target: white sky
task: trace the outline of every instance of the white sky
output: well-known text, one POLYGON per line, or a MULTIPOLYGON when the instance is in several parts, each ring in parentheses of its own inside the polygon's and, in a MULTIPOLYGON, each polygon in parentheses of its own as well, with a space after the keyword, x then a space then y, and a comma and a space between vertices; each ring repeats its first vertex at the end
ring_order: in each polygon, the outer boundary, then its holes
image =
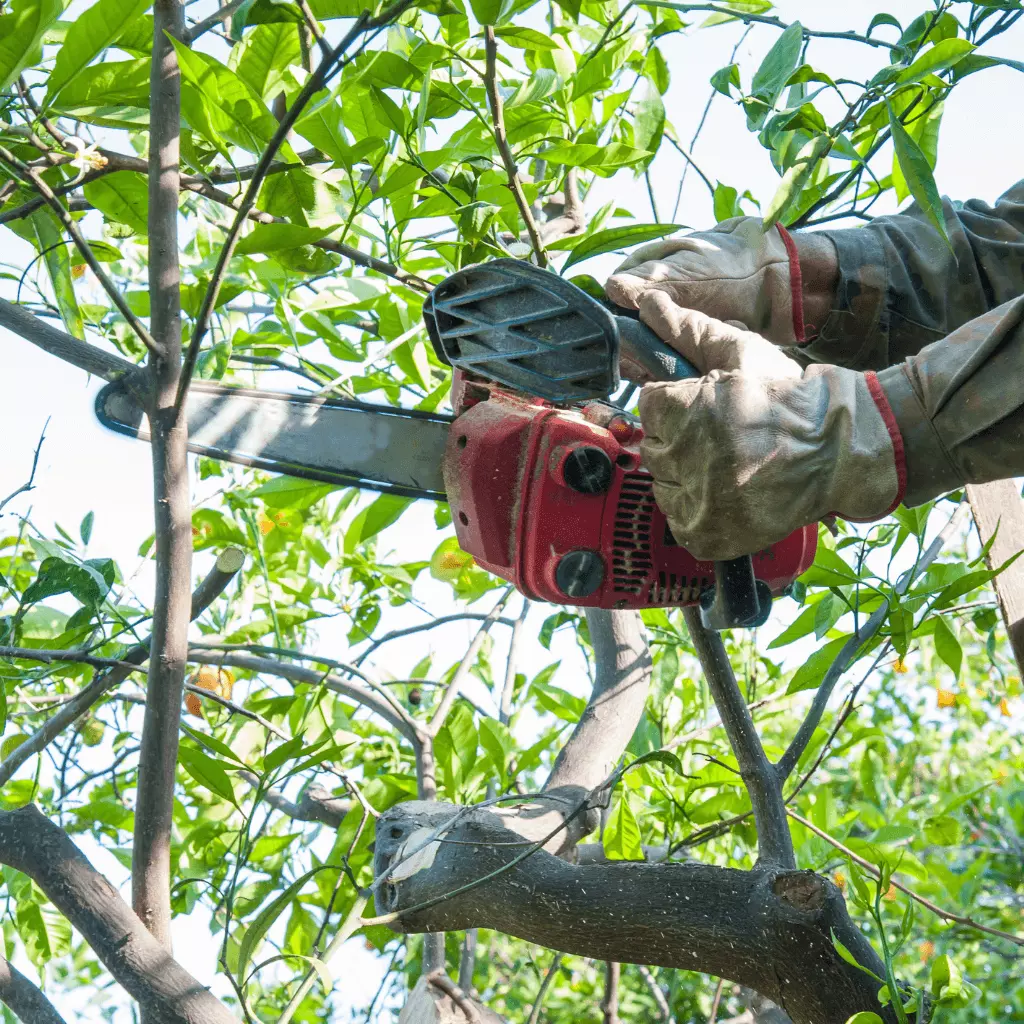
MULTIPOLYGON (((0 435, 5 441, 0 459, 0 497, 25 482, 38 436, 50 418, 34 489, 7 509, 22 515, 31 505, 33 521, 45 532, 56 519, 74 536, 81 518, 90 510, 96 512, 90 554, 114 557, 146 596, 151 585, 150 565, 137 558, 138 546, 152 531, 149 447, 105 431, 95 420, 91 406, 99 383, 0 329, 0 435)), ((1024 108, 1024 74, 1003 68, 976 74, 957 87, 946 105, 936 175, 941 192, 957 199, 980 198, 990 202, 1023 174, 1024 142, 1020 113, 1024 108)), ((743 190, 748 188, 765 204, 778 182, 766 153, 746 131, 741 110, 719 97, 694 153, 707 175, 743 190)), ((733 25, 661 42, 673 77, 665 105, 682 141, 688 144, 707 98, 709 76, 726 62, 740 31, 733 25)), ((819 29, 865 29, 873 13, 886 9, 906 24, 928 5, 896 0, 883 4, 801 0, 784 0, 777 5, 778 16, 819 29)), ((815 40, 810 60, 834 76, 863 77, 880 67, 885 53, 841 42, 815 40)), ((426 558, 440 539, 432 522, 432 506, 421 503, 384 537, 400 558, 426 558)), ((344 1004, 364 1007, 378 984, 380 968, 358 939, 348 946, 335 974, 343 977, 344 1004)), ((645 222, 651 219, 646 189, 625 172, 612 179, 599 179, 587 202, 591 211, 613 199, 645 222)), ((177 955, 204 982, 212 979, 211 939, 203 923, 178 919, 175 924, 177 955)), ((666 145, 653 170, 657 201, 663 218, 671 213, 682 163, 666 145)), ((713 223, 709 195, 697 175, 689 173, 678 220, 697 229, 713 223)), ((751 32, 738 56, 746 81, 778 33, 767 27, 751 32)), ((474 627, 461 624, 433 632, 430 642, 442 662, 464 647, 474 627)), ((524 668, 530 674, 559 656, 580 669, 571 643, 559 642, 551 655, 534 642, 525 653, 524 668)), ((419 643, 394 645, 382 664, 397 677, 422 657, 425 648, 419 643)), ((416 592, 437 615, 453 609, 447 588, 426 578, 416 592)), ((995 55, 1019 57, 1024 51, 1023 22, 990 47, 995 55)), ((327 656, 345 657, 344 632, 322 628, 319 650, 327 656)), ((389 628, 422 620, 420 613, 407 609, 387 613, 389 628)), ((600 277, 614 267, 617 258, 608 256, 579 268, 600 277)), ((112 858, 102 857, 97 864, 119 880, 125 877, 112 858)), ((497 636, 496 664, 501 666, 504 635, 497 636)), ((573 673, 562 671, 558 682, 572 688, 573 673)), ((534 629, 549 610, 537 607, 533 613, 534 629)), ((7 259, 15 236, 2 232, 7 259)), ((0 295, 13 299, 13 290, 3 281, 0 295)))

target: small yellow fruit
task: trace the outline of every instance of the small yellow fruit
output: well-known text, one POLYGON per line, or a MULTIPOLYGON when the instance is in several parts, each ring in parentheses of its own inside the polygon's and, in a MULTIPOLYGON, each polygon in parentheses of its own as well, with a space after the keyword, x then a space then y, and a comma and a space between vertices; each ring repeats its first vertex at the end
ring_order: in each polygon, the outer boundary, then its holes
POLYGON ((955 692, 939 688, 937 692, 937 704, 939 708, 953 708, 957 703, 957 696, 955 692))
POLYGON ((1004 697, 1000 700, 999 707, 1000 712, 1004 717, 1012 717, 1012 712, 1009 705, 1008 699, 1004 697))
POLYGON ((275 527, 274 522, 266 516, 261 514, 257 521, 258 528, 261 534, 264 536, 268 535, 275 527))
POLYGON ((902 658, 898 658, 893 665, 893 671, 898 674, 905 674, 909 671, 908 667, 902 658))
POLYGON ((896 900, 898 896, 898 891, 894 884, 890 883, 888 890, 883 895, 883 899, 889 902, 892 902, 896 900))
POLYGON ((200 699, 196 694, 189 692, 185 696, 185 706, 188 713, 194 716, 205 720, 200 699))
POLYGON ((928 962, 935 953, 935 946, 933 942, 929 940, 925 940, 920 947, 920 958, 922 963, 928 962))
POLYGON ((832 876, 832 879, 835 884, 840 890, 845 892, 847 884, 847 879, 844 873, 840 871, 836 871, 832 876))
POLYGON ((232 672, 228 669, 207 665, 200 667, 190 680, 191 684, 202 689, 215 693, 225 698, 230 699, 235 678, 232 672))

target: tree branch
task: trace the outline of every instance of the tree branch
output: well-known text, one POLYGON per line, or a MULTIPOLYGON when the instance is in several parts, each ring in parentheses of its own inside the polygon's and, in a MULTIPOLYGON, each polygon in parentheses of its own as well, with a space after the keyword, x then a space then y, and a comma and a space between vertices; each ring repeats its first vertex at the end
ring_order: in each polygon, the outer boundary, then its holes
MULTIPOLYGON (((795 736, 774 768, 780 784, 784 783, 795 768, 810 742, 823 716, 832 693, 844 673, 853 664, 864 644, 874 637, 887 620, 890 604, 887 598, 882 604, 853 635, 840 651, 826 672, 816 692, 809 709, 795 736)), ((940 532, 912 568, 898 580, 894 589, 897 595, 903 596, 912 584, 936 559, 954 532, 965 510, 965 503, 961 503, 940 532)))
POLYGON ((765 754, 746 703, 740 691, 720 634, 703 626, 697 607, 683 608, 683 615, 705 675, 713 699, 739 766, 740 773, 750 797, 758 835, 759 862, 763 864, 795 869, 795 858, 782 795, 780 780, 765 754))
POLYGON ((0 159, 7 163, 21 178, 27 178, 53 210, 104 290, 131 328, 151 353, 157 351, 156 344, 151 334, 129 307, 127 301, 99 263, 88 242, 81 233, 77 224, 38 172, 13 155, 6 147, 0 145, 0 159))
MULTIPOLYGON (((181 312, 178 219, 180 164, 181 83, 177 57, 169 37, 181 40, 185 34, 183 0, 156 0, 154 7, 154 37, 150 84, 151 101, 148 211, 150 321, 156 341, 149 364, 150 390, 148 413, 152 446, 156 572, 151 650, 140 751, 132 862, 132 903, 138 916, 157 939, 170 949, 170 849, 176 767, 188 645, 188 628, 192 605, 190 590, 192 547, 187 422, 175 404, 181 376, 181 312)), ((235 574, 216 568, 225 583, 235 574)), ((154 1024, 144 1016, 142 1024, 154 1024)))
POLYGON ((31 804, 15 811, 0 811, 0 862, 28 875, 87 942, 113 977, 138 1002, 145 1017, 159 1024, 239 1024, 236 1017, 173 959, 162 944, 152 937, 107 879, 98 873, 66 834, 31 804))
POLYGON ((653 974, 646 965, 638 965, 638 969, 655 1003, 659 1020, 667 1024, 673 1020, 670 1006, 665 995, 653 974))
POLYGON ((23 484, 0 501, 0 511, 16 497, 23 493, 29 492, 34 489, 34 481, 42 446, 45 439, 45 433, 50 421, 48 417, 35 450, 28 480, 23 484))
MULTIPOLYGON (((69 726, 86 712, 104 695, 122 682, 139 665, 149 657, 151 638, 128 650, 119 661, 122 667, 113 667, 104 675, 96 677, 58 710, 33 734, 15 748, 0 764, 0 786, 5 785, 19 768, 33 755, 40 752, 69 726)), ((203 590, 207 605, 194 605, 195 618, 220 594, 201 583, 196 592, 203 590)))
MULTIPOLYGON (((405 843, 419 830, 451 821, 451 807, 422 804, 410 815, 408 803, 388 810, 379 821, 375 850, 376 908, 398 915, 391 927, 409 933, 486 927, 553 949, 598 960, 645 964, 704 972, 752 987, 785 1008, 796 1024, 843 1024, 858 1010, 878 1012, 878 982, 846 963, 833 948, 832 931, 863 965, 880 975, 885 972, 878 957, 847 914, 841 892, 829 881, 809 872, 769 868, 747 872, 694 863, 651 865, 636 862, 576 867, 540 849, 523 856, 515 843, 520 835, 503 827, 502 818, 483 809, 471 810, 420 855, 424 861, 391 874, 391 864, 402 860, 405 843), (465 843, 474 850, 468 858, 465 843)), ((894 1024, 892 1012, 881 1010, 883 1021, 894 1024)))
POLYGON ((0 999, 23 1024, 66 1024, 64 1019, 39 988, 35 985, 4 958, 0 957, 0 999))
POLYGON ((0 325, 45 351, 89 373, 111 381, 137 369, 136 365, 118 356, 106 352, 65 332, 51 326, 18 305, 0 298, 0 325))
POLYGON ((225 22, 237 10, 245 4, 247 0, 232 0, 220 7, 212 14, 191 26, 183 35, 182 39, 190 45, 208 31, 225 22))
POLYGON ((621 974, 621 965, 614 961, 607 961, 605 965, 605 985, 601 1008, 603 1019, 603 1024, 619 1024, 618 1006, 619 1000, 619 985, 621 974))
POLYGON ((524 193, 517 166, 506 136, 503 112, 503 104, 497 79, 497 46, 493 26, 488 25, 484 27, 486 63, 484 82, 493 121, 493 131, 497 148, 504 164, 508 180, 508 186, 512 193, 524 223, 539 266, 546 268, 548 261, 542 238, 524 193))

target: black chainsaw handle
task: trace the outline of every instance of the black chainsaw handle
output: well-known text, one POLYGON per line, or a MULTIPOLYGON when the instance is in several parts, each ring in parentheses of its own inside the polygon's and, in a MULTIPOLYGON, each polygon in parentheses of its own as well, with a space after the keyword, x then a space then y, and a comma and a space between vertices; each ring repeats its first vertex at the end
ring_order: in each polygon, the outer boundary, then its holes
MULTIPOLYGON (((716 583, 700 594, 700 614, 704 626, 709 629, 752 628, 763 624, 770 614, 772 597, 768 584, 755 578, 751 556, 714 562, 716 583)), ((680 380, 700 376, 699 371, 682 356, 665 343, 631 311, 614 307, 620 340, 620 356, 639 366, 655 380, 662 381, 680 380)))

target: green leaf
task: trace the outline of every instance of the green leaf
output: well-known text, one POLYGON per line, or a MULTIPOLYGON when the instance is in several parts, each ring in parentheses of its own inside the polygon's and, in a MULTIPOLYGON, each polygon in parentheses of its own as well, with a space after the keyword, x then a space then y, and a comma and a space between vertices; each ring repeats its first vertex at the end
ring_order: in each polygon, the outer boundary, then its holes
POLYGON ((562 267, 562 272, 586 259, 606 253, 647 242, 681 230, 683 226, 674 224, 632 224, 627 226, 602 230, 597 232, 574 244, 572 239, 563 240, 566 244, 549 246, 549 248, 571 247, 570 255, 562 267))
POLYGON ((869 25, 866 35, 870 37, 876 27, 883 25, 888 25, 895 28, 902 33, 902 28, 901 24, 893 15, 886 13, 879 13, 874 16, 869 25))
POLYGON ((471 0, 471 5, 474 16, 480 25, 495 25, 500 18, 504 4, 504 0, 471 0))
POLYGON ((883 1019, 876 1013, 869 1011, 862 1011, 855 1014, 846 1021, 846 1024, 884 1024, 883 1019))
MULTIPOLYGON (((944 103, 940 101, 932 104, 925 113, 912 119, 907 131, 919 145, 930 167, 934 168, 936 163, 941 122, 944 110, 944 103)), ((898 160, 894 156, 892 167, 892 180, 898 203, 902 203, 911 193, 898 160)))
POLYGON ((495 29, 495 36, 512 47, 525 50, 556 50, 560 48, 556 40, 543 33, 531 28, 516 26, 503 26, 495 29))
POLYGON ((344 547, 345 553, 351 553, 357 547, 397 521, 413 499, 384 493, 354 517, 345 535, 344 547))
POLYGON ((634 142, 636 146, 655 155, 661 144, 666 121, 665 107, 660 94, 650 83, 646 83, 643 95, 637 105, 634 117, 634 142))
POLYGON ((314 482, 286 476, 277 476, 250 492, 252 496, 261 498, 268 508, 307 509, 321 500, 327 495, 339 489, 338 485, 314 482))
POLYGON ((148 233, 148 185, 146 176, 138 172, 125 170, 115 172, 85 184, 83 189, 86 199, 110 220, 118 223, 127 224, 141 234, 148 233))
POLYGON ((948 246, 950 245, 946 229, 941 199, 925 154, 898 119, 891 105, 889 105, 889 121, 897 160, 911 194, 948 246))
POLYGON ((149 96, 150 62, 147 58, 135 60, 106 62, 83 69, 74 80, 64 87, 54 104, 56 110, 68 116, 94 124, 131 129, 149 124, 149 96))
POLYGON ((232 783, 224 767, 225 762, 218 761, 190 746, 183 744, 179 748, 178 762, 193 779, 216 795, 220 796, 232 803, 236 804, 232 783))
POLYGON ((101 603, 109 591, 114 579, 113 561, 105 560, 78 564, 55 557, 48 557, 40 564, 36 578, 25 591, 22 597, 23 605, 31 604, 52 596, 69 593, 86 606, 95 607, 101 603))
POLYGON ((941 954, 932 962, 931 973, 931 990, 933 998, 940 1005, 956 1008, 966 1007, 978 997, 979 990, 964 979, 958 965, 947 955, 941 954))
POLYGON ((26 67, 41 57, 40 44, 47 29, 56 22, 63 10, 63 4, 58 0, 12 0, 9 13, 0 17, 0 92, 6 92, 26 67))
POLYGON ((271 253, 303 246, 323 238, 332 230, 334 226, 322 227, 308 227, 301 225, 279 223, 259 224, 252 231, 240 240, 235 251, 239 256, 254 253, 271 253))
POLYGON ((792 23, 778 38, 753 76, 750 94, 763 101, 768 107, 773 107, 781 94, 789 78, 798 65, 802 47, 802 25, 798 21, 792 23))
POLYGON ((625 794, 621 794, 618 798, 607 823, 602 838, 602 842, 605 856, 610 860, 644 861, 639 825, 630 808, 625 794))
POLYGON ((784 175, 763 216, 763 228, 766 232, 771 226, 784 217, 787 212, 797 201, 805 185, 817 166, 820 159, 825 156, 831 147, 830 136, 822 134, 811 139, 801 148, 794 162, 784 175))
POLYGON ((71 948, 71 926, 64 917, 49 904, 41 905, 35 898, 17 901, 16 918, 17 930, 24 943, 29 958, 37 968, 41 968, 52 960, 67 954, 71 948))
POLYGON ((69 83, 104 50, 112 44, 128 25, 146 12, 152 0, 98 0, 94 4, 76 17, 73 28, 57 54, 52 71, 47 82, 47 91, 44 105, 49 105, 65 86, 69 83))
POLYGON ((248 965, 269 930, 286 908, 295 902, 299 892, 316 872, 315 868, 304 874, 289 885, 269 904, 261 912, 246 930, 240 942, 238 956, 238 976, 244 977, 248 965))
POLYGON ((944 618, 936 617, 934 621, 935 625, 934 640, 936 651, 939 657, 952 671, 955 679, 959 679, 963 657, 962 648, 960 642, 944 618))
POLYGON ((953 67, 976 48, 973 44, 962 38, 948 38, 937 43, 927 50, 899 75, 897 81, 903 85, 918 82, 930 75, 935 74, 953 67))
POLYGON ((292 64, 301 65, 302 58, 298 25, 292 22, 276 22, 278 23, 256 25, 245 37, 241 51, 232 67, 242 81, 266 102, 282 91, 285 71, 292 64))
POLYGON ((590 144, 571 144, 552 147, 542 153, 543 158, 550 163, 593 169, 605 177, 621 167, 636 163, 651 155, 648 151, 618 143, 605 146, 590 144))
POLYGON ((82 542, 87 545, 91 537, 94 520, 94 514, 91 510, 82 519, 79 532, 82 542))
POLYGON ((941 846, 953 846, 960 842, 962 834, 962 829, 957 819, 948 815, 926 818, 924 830, 925 837, 929 843, 941 846))
POLYGON ((479 727, 479 736, 480 744, 486 752, 503 782, 507 780, 507 760, 509 755, 515 747, 514 741, 507 727, 498 721, 488 718, 482 718, 479 727))
POLYGON ((683 770, 681 762, 677 755, 668 750, 654 750, 637 758, 627 766, 627 771, 637 766, 650 763, 659 763, 665 765, 682 777, 687 777, 683 770))
POLYGON ((831 931, 831 938, 832 944, 836 951, 843 960, 852 966, 872 977, 878 978, 874 973, 860 964, 852 952, 839 940, 834 931, 831 931))
POLYGON ((742 89, 739 66, 735 63, 719 69, 711 76, 710 83, 715 90, 725 96, 731 98, 731 91, 734 86, 738 90, 742 89))
POLYGON ((77 251, 71 242, 63 238, 63 232, 50 209, 40 209, 27 219, 35 235, 37 246, 47 270, 61 317, 67 331, 79 339, 85 339, 84 323, 76 295, 70 270, 72 250, 77 251))
POLYGON ((812 654, 800 669, 796 671, 787 689, 787 694, 790 694, 817 687, 821 682, 825 674, 846 643, 850 639, 850 635, 845 635, 830 642, 812 654))

